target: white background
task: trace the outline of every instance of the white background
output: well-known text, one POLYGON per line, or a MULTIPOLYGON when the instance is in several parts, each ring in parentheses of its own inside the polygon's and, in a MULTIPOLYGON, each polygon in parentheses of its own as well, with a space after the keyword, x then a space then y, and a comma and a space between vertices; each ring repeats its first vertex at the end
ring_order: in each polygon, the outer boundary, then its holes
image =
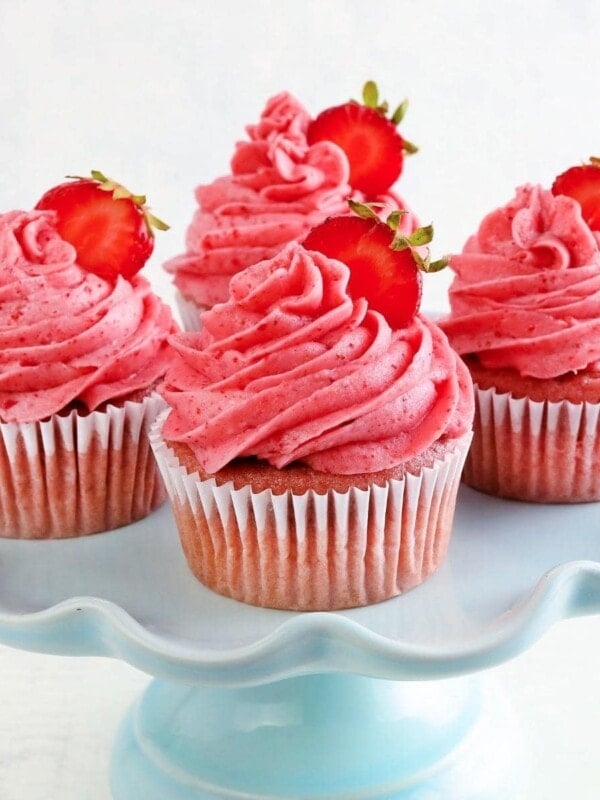
MULTIPOLYGON (((84 174, 97 167, 137 192, 146 191, 156 213, 171 223, 171 231, 159 237, 155 256, 146 271, 158 291, 170 300, 171 288, 160 262, 181 250, 185 226, 194 210, 192 190, 197 182, 225 172, 234 144, 245 124, 256 120, 267 97, 285 88, 300 98, 312 113, 357 95, 365 79, 374 78, 392 104, 408 96, 412 104, 401 130, 422 149, 407 164, 398 188, 424 222, 435 222, 434 254, 457 250, 485 212, 509 199, 515 186, 526 181, 550 183, 556 174, 600 151, 600 105, 598 97, 600 6, 595 0, 568 2, 410 2, 406 0, 267 0, 53 2, 0 0, 0 209, 28 208, 65 174, 84 174)), ((107 754, 117 720, 147 679, 124 665, 95 659, 69 660, 16 653, 0 648, 0 800, 109 800, 106 777, 107 754)), ((518 705, 534 746, 534 776, 527 800, 596 800, 600 795, 599 619, 561 624, 528 654, 498 670, 518 705)), ((429 277, 425 297, 427 306, 443 306, 449 274, 429 277)))

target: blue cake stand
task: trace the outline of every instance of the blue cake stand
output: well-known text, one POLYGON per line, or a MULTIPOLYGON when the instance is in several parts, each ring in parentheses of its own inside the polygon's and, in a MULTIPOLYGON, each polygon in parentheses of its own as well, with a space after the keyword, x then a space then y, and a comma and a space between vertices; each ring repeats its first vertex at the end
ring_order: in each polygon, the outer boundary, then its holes
POLYGON ((460 494, 450 554, 440 571, 412 593, 378 605, 344 612, 298 613, 252 608, 205 590, 188 571, 168 505, 140 523, 119 530, 78 540, 31 542, 0 540, 0 641, 15 647, 56 654, 114 656, 156 677, 122 723, 112 759, 111 786, 115 800, 470 800, 507 800, 516 796, 522 781, 522 749, 514 719, 506 703, 481 676, 481 671, 525 651, 559 618, 600 612, 600 505, 538 506, 493 499, 463 487, 460 494))

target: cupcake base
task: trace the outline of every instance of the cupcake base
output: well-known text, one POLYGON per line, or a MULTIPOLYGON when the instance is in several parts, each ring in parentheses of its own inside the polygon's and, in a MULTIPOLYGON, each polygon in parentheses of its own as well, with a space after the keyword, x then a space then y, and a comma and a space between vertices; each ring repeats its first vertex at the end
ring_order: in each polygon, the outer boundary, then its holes
POLYGON ((475 414, 473 443, 465 465, 464 482, 476 489, 500 497, 542 503, 580 503, 600 500, 600 404, 589 402, 574 403, 567 400, 556 402, 514 396, 510 393, 500 393, 494 388, 482 388, 475 385, 475 414))
POLYGON ((66 415, 57 414, 44 422, 24 423, 0 423, 0 537, 30 539, 65 538, 86 535, 123 526, 146 516, 166 499, 166 493, 149 444, 147 431, 164 404, 156 394, 137 402, 126 401, 122 406, 110 406, 104 411, 83 415, 74 410, 66 415))
MULTIPOLYGON (((255 476, 245 483, 241 476, 245 468, 241 467, 235 480, 229 475, 208 476, 179 459, 173 449, 160 438, 161 420, 151 433, 151 441, 169 493, 187 562, 198 579, 214 591, 252 605, 291 610, 329 610, 362 606, 389 599, 422 583, 443 562, 450 538, 459 479, 470 437, 445 444, 428 465, 421 465, 414 475, 401 465, 397 477, 374 474, 369 485, 340 487, 337 481, 351 476, 325 476, 334 482, 333 488, 307 489, 298 483, 299 475, 291 471, 293 486, 261 490, 255 476)), ((254 472, 261 471, 260 463, 253 464, 254 472)))
POLYGON ((203 306, 199 305, 189 298, 184 296, 178 289, 175 294, 175 299, 182 325, 183 330, 188 331, 198 331, 202 329, 201 315, 204 311, 208 310, 209 306, 203 306))

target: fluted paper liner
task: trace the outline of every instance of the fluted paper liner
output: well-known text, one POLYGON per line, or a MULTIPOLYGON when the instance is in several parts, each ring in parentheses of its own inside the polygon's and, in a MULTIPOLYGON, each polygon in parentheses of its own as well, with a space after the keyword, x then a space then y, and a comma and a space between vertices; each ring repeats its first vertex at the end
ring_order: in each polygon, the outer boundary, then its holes
POLYGON ((475 386, 475 415, 473 443, 465 466, 464 479, 467 484, 482 491, 504 497, 537 502, 574 503, 600 500, 600 404, 584 402, 583 403, 539 401, 515 397, 509 393, 499 393, 494 388, 482 389, 475 386))
POLYGON ((149 444, 148 431, 157 414, 165 407, 161 398, 154 393, 140 402, 127 401, 121 406, 110 406, 105 410, 82 415, 73 410, 67 415, 56 414, 44 422, 20 423, 0 423, 0 536, 25 539, 74 537, 116 528, 146 516, 166 499, 165 489, 149 444))
POLYGON ((217 485, 214 478, 202 480, 197 473, 189 474, 161 437, 163 415, 152 428, 150 439, 172 503, 183 547, 190 567, 200 582, 219 593, 253 605, 294 610, 322 610, 362 606, 388 599, 421 583, 440 565, 446 553, 450 536, 458 486, 470 435, 457 442, 456 449, 430 467, 424 467, 418 475, 406 474, 402 480, 388 480, 384 486, 373 485, 365 490, 353 488, 343 494, 332 490, 322 495, 311 490, 301 495, 275 494, 270 490, 254 493, 249 486, 235 490, 232 483, 217 485))
POLYGON ((208 306, 198 305, 192 300, 185 297, 180 291, 176 291, 175 298, 184 331, 201 331, 202 325, 200 318, 201 314, 209 308, 208 306))

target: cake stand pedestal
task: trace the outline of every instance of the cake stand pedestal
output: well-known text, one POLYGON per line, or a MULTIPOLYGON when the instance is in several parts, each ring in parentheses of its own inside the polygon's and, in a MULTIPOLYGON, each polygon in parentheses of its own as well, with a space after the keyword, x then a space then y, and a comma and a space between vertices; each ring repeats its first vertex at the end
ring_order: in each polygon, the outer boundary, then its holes
POLYGON ((514 797, 522 776, 522 753, 516 746, 513 716, 473 679, 407 683, 340 674, 302 676, 254 688, 201 688, 154 681, 123 722, 114 751, 110 782, 115 800, 141 797, 147 800, 190 800, 291 798, 417 800, 503 800, 514 797))
POLYGON ((127 716, 117 736, 111 768, 111 787, 115 800, 452 800, 513 800, 521 784, 523 752, 512 712, 480 671, 525 651, 557 619, 600 611, 600 504, 573 506, 536 506, 493 499, 462 488, 449 556, 437 575, 405 596, 363 609, 326 613, 296 613, 253 608, 214 594, 199 584, 187 569, 168 506, 129 528, 77 540, 26 543, 0 539, 0 641, 16 647, 57 654, 114 656, 157 677, 127 716))

